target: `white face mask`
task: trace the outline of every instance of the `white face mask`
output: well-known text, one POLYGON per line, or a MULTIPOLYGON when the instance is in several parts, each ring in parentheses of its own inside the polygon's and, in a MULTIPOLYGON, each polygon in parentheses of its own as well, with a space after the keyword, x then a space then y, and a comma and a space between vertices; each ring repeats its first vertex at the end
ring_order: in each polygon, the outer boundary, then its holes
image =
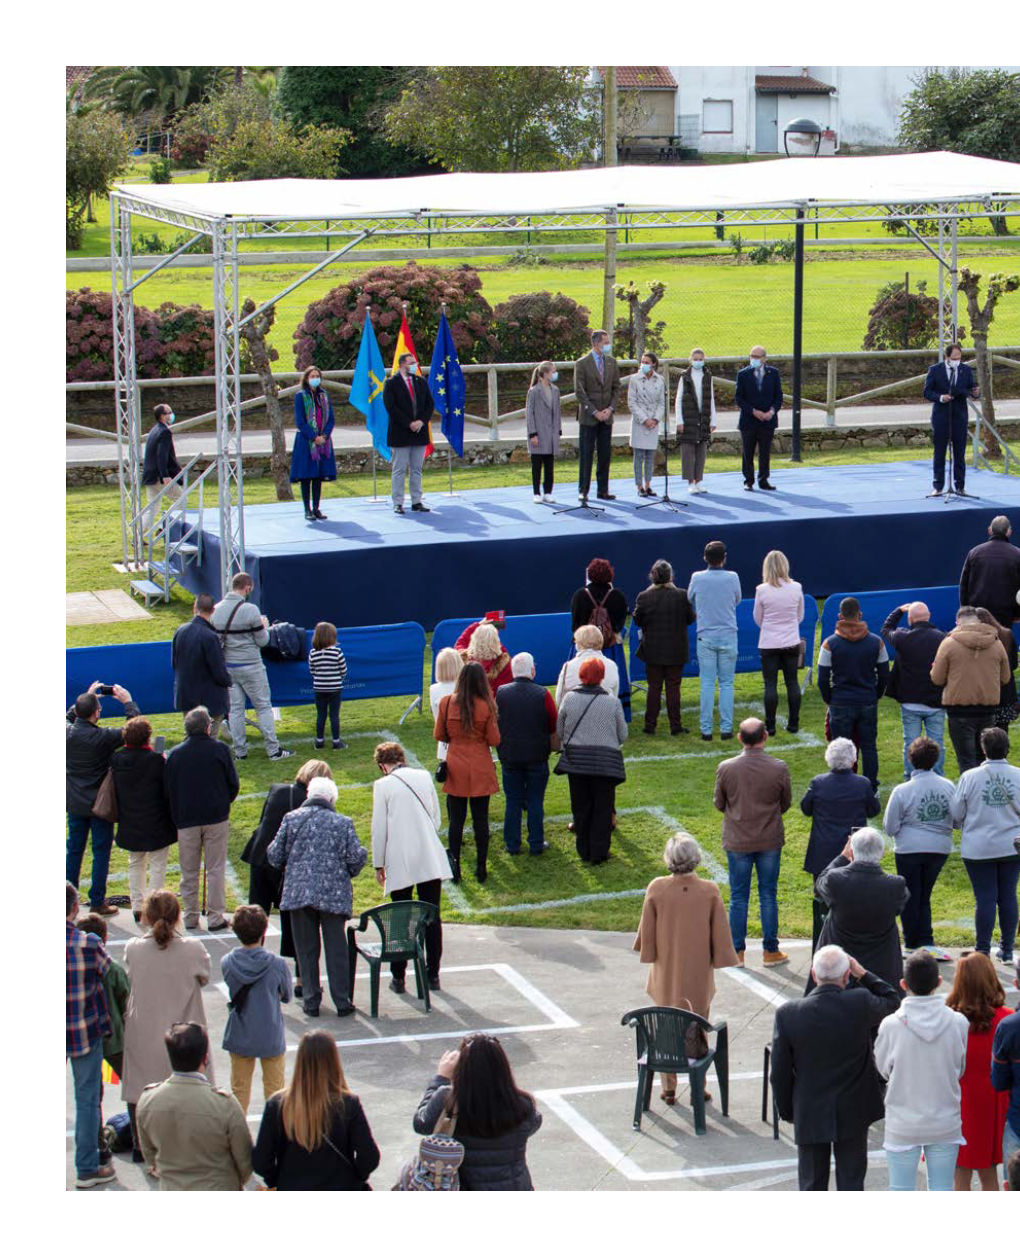
POLYGON ((640 363, 640 370, 642 375, 647 376, 651 374, 652 368, 651 364, 647 363, 640 363))
POLYGON ((551 382, 556 382, 558 379, 558 371, 553 371, 548 377, 551 382))
POLYGON ((750 362, 753 368, 759 369, 764 366, 764 359, 751 355, 750 362))
POLYGON ((321 380, 318 376, 314 376, 309 378, 309 386, 313 389, 319 388, 321 384, 321 380))
POLYGON ((700 371, 704 369, 704 362, 700 360, 693 360, 691 364, 692 369, 696 371, 700 371))

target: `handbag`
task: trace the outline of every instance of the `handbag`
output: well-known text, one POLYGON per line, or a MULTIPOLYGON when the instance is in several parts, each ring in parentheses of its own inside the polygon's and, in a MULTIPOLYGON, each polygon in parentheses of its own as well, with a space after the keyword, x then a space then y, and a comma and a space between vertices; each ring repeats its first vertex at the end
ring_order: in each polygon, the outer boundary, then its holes
POLYGON ((99 818, 111 823, 118 821, 118 810, 114 783, 112 765, 107 771, 99 787, 92 809, 92 814, 99 818))
MULTIPOLYGON (((448 777, 448 765, 445 759, 438 763, 435 772, 435 779, 441 783, 446 781, 448 777)), ((447 721, 448 705, 444 712, 444 741, 448 747, 449 741, 448 726, 447 721)))
POLYGON ((580 772, 581 768, 574 765, 570 755, 571 744, 597 696, 593 695, 581 716, 578 720, 566 741, 560 747, 560 757, 553 769, 554 774, 563 775, 571 771, 580 772))
POLYGON ((459 1167, 465 1157, 464 1145, 453 1137, 457 1117, 444 1109, 436 1123, 432 1134, 422 1137, 417 1154, 403 1166, 392 1191, 460 1191, 459 1167))
MULTIPOLYGON (((709 1043, 707 1033, 703 1026, 697 1023, 689 1023, 685 1030, 685 1053, 688 1059, 698 1060, 706 1057, 709 1052, 709 1043)), ((689 999, 684 999, 688 1009, 693 1015, 693 1007, 689 999)))

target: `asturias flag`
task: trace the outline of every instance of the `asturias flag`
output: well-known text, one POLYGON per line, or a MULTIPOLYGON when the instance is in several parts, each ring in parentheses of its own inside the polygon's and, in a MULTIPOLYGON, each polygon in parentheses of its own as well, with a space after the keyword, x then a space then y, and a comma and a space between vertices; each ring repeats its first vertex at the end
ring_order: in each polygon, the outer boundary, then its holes
POLYGON ((366 313, 361 339, 358 358, 350 396, 351 404, 365 415, 367 429, 371 435, 375 449, 388 462, 391 458, 391 452, 386 442, 388 423, 388 418, 382 395, 386 379, 386 370, 370 320, 366 313))
MULTIPOLYGON (((412 356, 420 369, 420 363, 414 345, 406 317, 406 311, 402 312, 401 324, 394 353, 391 374, 396 374, 399 369, 398 365, 400 357, 406 353, 412 356)), ((428 442, 426 448, 426 456, 431 455, 434 451, 431 432, 431 424, 428 424, 428 442)))
POLYGON ((441 430, 458 457, 463 457, 464 425, 465 380, 460 365, 445 312, 441 316, 428 382, 436 410, 442 415, 441 430))

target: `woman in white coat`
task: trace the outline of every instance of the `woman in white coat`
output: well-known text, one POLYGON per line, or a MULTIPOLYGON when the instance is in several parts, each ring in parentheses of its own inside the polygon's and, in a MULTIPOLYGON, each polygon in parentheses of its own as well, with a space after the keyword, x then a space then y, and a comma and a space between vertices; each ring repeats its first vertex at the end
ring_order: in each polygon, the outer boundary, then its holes
POLYGON ((655 456, 658 447, 666 401, 665 384, 658 372, 658 358, 653 352, 646 352, 642 356, 638 373, 630 377, 628 383, 628 407, 632 416, 631 445, 634 455, 634 474, 639 496, 648 497, 656 496, 651 487, 655 456))
MULTIPOLYGON (((428 981, 431 991, 440 989, 439 973, 442 950, 442 927, 439 915, 442 881, 453 878, 448 858, 438 834, 441 818, 440 805, 431 774, 427 770, 408 768, 404 751, 398 742, 386 742, 376 747, 373 758, 382 775, 373 787, 372 842, 372 863, 378 883, 394 901, 409 900, 416 888, 418 900, 434 904, 437 909, 436 919, 426 927, 425 952, 428 981)), ((394 961, 391 965, 391 990, 402 994, 405 989, 406 961, 394 961)))

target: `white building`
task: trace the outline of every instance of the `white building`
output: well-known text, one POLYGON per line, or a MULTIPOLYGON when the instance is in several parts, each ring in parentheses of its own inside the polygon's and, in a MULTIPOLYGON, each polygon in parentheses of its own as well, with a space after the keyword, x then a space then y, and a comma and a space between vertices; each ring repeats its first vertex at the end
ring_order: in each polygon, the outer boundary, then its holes
POLYGON ((666 67, 616 67, 621 97, 626 93, 639 103, 629 111, 647 124, 640 129, 656 136, 665 135, 672 94, 673 135, 681 137, 683 145, 707 153, 782 153, 784 124, 795 118, 809 116, 827 131, 821 152, 834 152, 847 145, 895 146, 902 100, 926 66, 670 66, 666 67))

